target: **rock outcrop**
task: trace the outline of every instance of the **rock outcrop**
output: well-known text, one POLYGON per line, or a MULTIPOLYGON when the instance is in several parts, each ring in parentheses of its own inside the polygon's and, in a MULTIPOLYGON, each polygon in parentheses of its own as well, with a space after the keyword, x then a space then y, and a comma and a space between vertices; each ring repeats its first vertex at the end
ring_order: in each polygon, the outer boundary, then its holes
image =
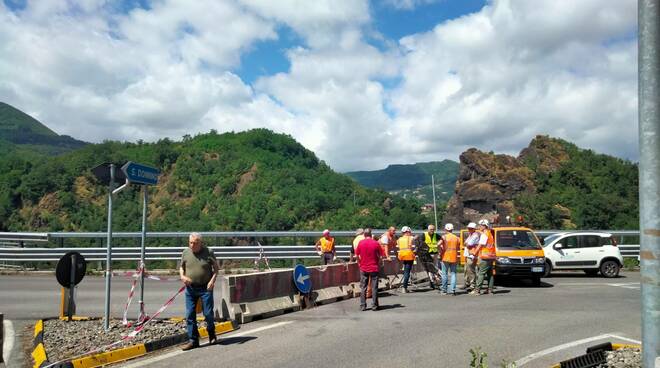
MULTIPOLYGON (((517 158, 507 155, 488 153, 471 148, 461 154, 459 172, 454 193, 448 204, 447 210, 444 221, 464 225, 469 222, 485 218, 495 222, 499 221, 504 222, 506 216, 516 216, 514 198, 523 193, 535 193, 536 189, 534 180, 538 172, 550 173, 558 169, 563 161, 570 159, 560 141, 545 136, 537 136, 527 148, 523 149, 517 158)), ((570 214, 566 220, 570 221, 570 214)))

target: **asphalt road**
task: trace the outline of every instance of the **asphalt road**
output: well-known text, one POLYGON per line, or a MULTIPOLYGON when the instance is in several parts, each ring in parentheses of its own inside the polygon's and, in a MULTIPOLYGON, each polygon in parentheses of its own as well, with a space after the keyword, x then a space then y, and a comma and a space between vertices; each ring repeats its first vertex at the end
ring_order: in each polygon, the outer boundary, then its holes
MULTIPOLYGON (((205 347, 185 353, 175 349, 123 364, 127 367, 173 367, 206 365, 240 367, 272 367, 295 366, 342 367, 346 366, 375 367, 469 367, 471 348, 479 347, 487 354, 491 366, 498 366, 502 360, 517 361, 519 367, 546 367, 563 359, 584 353, 584 348, 604 341, 629 342, 641 339, 639 273, 624 273, 618 279, 606 279, 575 273, 544 279, 544 288, 535 288, 528 284, 516 282, 500 286, 494 296, 442 296, 425 288, 410 294, 384 293, 380 301, 383 310, 359 312, 357 299, 344 301, 243 325, 240 330, 221 336, 219 345, 205 347)), ((42 276, 34 277, 0 276, 0 311, 5 313, 5 319, 26 324, 40 317, 56 315, 59 296, 54 278, 42 276)), ((103 278, 89 277, 82 282, 78 294, 79 314, 100 316, 103 312, 103 278)), ((153 311, 177 289, 178 281, 160 282, 150 281, 147 285, 146 303, 148 311, 153 311)), ((113 295, 113 315, 119 317, 129 288, 128 282, 116 279, 113 295)), ((179 298, 165 316, 183 315, 183 300, 179 298)))

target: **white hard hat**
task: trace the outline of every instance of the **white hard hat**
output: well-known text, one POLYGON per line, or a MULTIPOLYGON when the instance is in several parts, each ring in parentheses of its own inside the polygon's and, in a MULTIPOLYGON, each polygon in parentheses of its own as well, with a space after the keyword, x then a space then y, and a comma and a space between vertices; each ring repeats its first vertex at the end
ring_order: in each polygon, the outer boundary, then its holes
POLYGON ((407 232, 411 232, 411 228, 408 226, 404 226, 401 228, 401 232, 403 233, 407 232))
POLYGON ((323 235, 329 234, 331 232, 327 229, 326 228, 323 232, 323 235))
POLYGON ((489 226, 489 221, 487 219, 483 219, 479 221, 479 225, 488 226, 489 226))
POLYGON ((453 231, 454 229, 454 228, 453 224, 449 223, 447 223, 444 228, 445 228, 446 231, 453 231))
POLYGON ((473 222, 470 222, 467 226, 468 229, 476 229, 477 225, 473 222))

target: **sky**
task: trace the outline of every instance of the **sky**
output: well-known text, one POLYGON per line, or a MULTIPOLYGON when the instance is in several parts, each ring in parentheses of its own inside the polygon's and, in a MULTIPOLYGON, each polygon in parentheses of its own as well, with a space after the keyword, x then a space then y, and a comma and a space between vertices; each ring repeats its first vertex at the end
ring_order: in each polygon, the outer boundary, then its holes
POLYGON ((0 0, 0 100, 23 110, 56 131, 88 142, 174 139, 215 130, 219 132, 240 131, 263 127, 292 136, 337 171, 376 170, 391 164, 457 159, 468 147, 516 155, 538 134, 562 138, 583 147, 634 161, 638 160, 637 53, 637 2, 633 0, 387 0, 377 1, 355 0, 113 0, 0 0))

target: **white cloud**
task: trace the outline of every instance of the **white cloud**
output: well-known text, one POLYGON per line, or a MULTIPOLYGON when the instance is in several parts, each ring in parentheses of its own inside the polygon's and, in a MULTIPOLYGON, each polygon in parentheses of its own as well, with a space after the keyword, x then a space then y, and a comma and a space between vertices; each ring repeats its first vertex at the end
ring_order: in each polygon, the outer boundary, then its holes
POLYGON ((399 10, 412 10, 420 6, 436 3, 443 0, 386 0, 383 2, 387 5, 399 10))
MULTIPOLYGON (((149 140, 215 130, 226 131, 265 127, 292 135, 338 170, 377 169, 388 164, 456 158, 467 147, 516 153, 536 134, 551 134, 599 151, 636 159, 637 151, 636 1, 630 0, 537 1, 515 0, 493 0, 482 11, 439 24, 427 32, 410 35, 400 40, 379 40, 380 49, 371 45, 374 21, 366 0, 304 2, 252 0, 199 1, 168 0, 154 1, 149 9, 135 9, 126 14, 117 13, 103 0, 76 1, 31 1, 25 9, 14 13, 0 3, 0 99, 36 116, 58 132, 94 142, 106 139, 149 140), (231 70, 239 68, 241 59, 257 42, 277 39, 282 26, 294 30, 302 42, 285 51, 291 67, 288 71, 262 77, 250 86, 231 70)), ((406 8, 422 5, 427 0, 393 0, 391 5, 406 8)))

